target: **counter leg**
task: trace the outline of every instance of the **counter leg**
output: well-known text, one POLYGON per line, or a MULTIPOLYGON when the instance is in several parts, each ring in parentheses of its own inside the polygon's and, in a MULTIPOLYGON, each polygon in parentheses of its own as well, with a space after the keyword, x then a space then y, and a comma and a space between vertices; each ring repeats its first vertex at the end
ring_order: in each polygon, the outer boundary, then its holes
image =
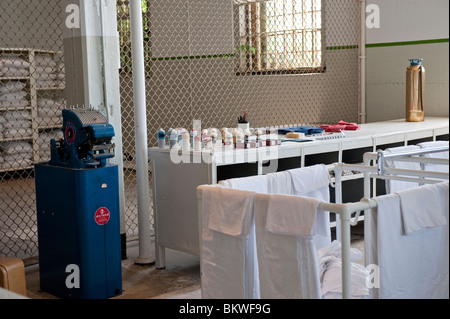
POLYGON ((159 246, 156 242, 155 245, 155 263, 156 269, 161 270, 166 268, 165 248, 164 246, 159 246))

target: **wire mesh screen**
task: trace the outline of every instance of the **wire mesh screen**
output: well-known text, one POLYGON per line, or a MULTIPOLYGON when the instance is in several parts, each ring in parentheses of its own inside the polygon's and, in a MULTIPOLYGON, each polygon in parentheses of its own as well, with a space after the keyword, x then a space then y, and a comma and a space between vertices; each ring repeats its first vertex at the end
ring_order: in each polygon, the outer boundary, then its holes
POLYGON ((64 84, 65 75, 62 48, 62 22, 61 17, 62 7, 58 1, 24 1, 2 0, 0 4, 0 177, 0 255, 5 256, 31 257, 37 255, 37 229, 35 207, 35 191, 33 163, 47 161, 50 157, 50 139, 62 137, 61 128, 62 120, 60 114, 65 105, 64 84))
MULTIPOLYGON (((14 256, 22 258, 38 256, 38 248, 34 164, 48 161, 50 157, 50 140, 62 138, 62 122, 61 111, 66 104, 65 98, 64 35, 66 7, 71 1, 45 0, 30 0, 26 1, 0 0, 0 256, 14 256)), ((127 233, 132 240, 137 233, 137 210, 135 174, 133 164, 125 166, 125 219, 127 233)), ((134 134, 126 132, 123 137, 125 159, 129 159, 134 151, 134 134)), ((130 127, 134 121, 132 113, 123 112, 124 125, 130 127)), ((131 88, 131 78, 125 76, 122 84, 127 88, 131 88)), ((122 47, 131 49, 124 30, 122 47)), ((120 22, 123 15, 119 2, 118 7, 119 30, 122 26, 120 22)), ((130 96, 124 93, 124 103, 131 103, 130 96)), ((128 58, 123 61, 123 66, 132 61, 128 58)), ((129 18, 122 23, 129 25, 129 18)))
MULTIPOLYGON (((203 128, 236 127, 238 115, 247 112, 251 127, 281 126, 295 124, 322 125, 344 120, 357 122, 358 116, 358 64, 359 14, 359 2, 354 0, 230 0, 192 1, 163 0, 147 2, 148 11, 144 14, 150 20, 148 38, 145 43, 148 50, 147 97, 150 146, 156 146, 156 130, 180 127, 193 128, 193 120, 200 120, 203 128)), ((131 110, 132 104, 122 106, 131 110)))
MULTIPOLYGON (((340 120, 356 122, 358 117, 358 58, 359 0, 142 0, 142 5, 146 74, 149 147, 157 146, 156 133, 160 128, 193 128, 193 120, 200 120, 203 128, 237 127, 237 116, 247 112, 251 127, 333 124, 340 120)), ((36 203, 33 164, 50 158, 50 140, 61 136, 60 110, 65 104, 63 22, 66 2, 54 0, 31 1, 0 0, 0 256, 32 257, 37 255, 36 203)), ((121 72, 120 70, 125 196, 125 217, 127 237, 132 240, 138 232, 134 137, 134 116, 129 0, 117 0, 117 13, 121 50, 121 72)))

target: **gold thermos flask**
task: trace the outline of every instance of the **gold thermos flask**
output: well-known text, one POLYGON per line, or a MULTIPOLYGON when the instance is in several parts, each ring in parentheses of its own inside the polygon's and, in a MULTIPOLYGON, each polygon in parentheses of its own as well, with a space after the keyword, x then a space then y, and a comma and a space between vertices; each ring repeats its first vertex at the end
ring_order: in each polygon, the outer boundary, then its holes
POLYGON ((406 122, 415 122, 424 121, 425 83, 425 70, 421 63, 423 59, 410 59, 410 66, 407 67, 406 80, 406 122))

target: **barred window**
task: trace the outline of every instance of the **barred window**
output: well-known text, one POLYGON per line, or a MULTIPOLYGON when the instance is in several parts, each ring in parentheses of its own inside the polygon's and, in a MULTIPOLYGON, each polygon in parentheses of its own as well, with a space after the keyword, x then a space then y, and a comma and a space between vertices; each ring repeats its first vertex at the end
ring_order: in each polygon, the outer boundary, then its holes
POLYGON ((239 18, 235 32, 239 40, 235 52, 238 60, 236 74, 276 74, 319 73, 325 71, 324 54, 325 49, 323 31, 323 0, 234 0, 236 13, 239 18))

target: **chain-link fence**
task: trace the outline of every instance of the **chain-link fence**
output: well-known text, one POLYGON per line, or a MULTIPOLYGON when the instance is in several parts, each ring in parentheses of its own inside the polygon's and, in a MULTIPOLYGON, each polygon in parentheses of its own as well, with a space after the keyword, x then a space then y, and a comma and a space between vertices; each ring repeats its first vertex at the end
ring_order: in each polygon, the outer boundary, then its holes
MULTIPOLYGON (((239 115, 247 112, 251 127, 333 124, 340 120, 356 122, 358 118, 358 61, 359 1, 355 0, 142 0, 147 94, 148 133, 150 147, 157 145, 156 132, 161 128, 192 128, 194 120, 200 120, 203 128, 235 127, 239 115)), ((61 120, 59 111, 64 105, 64 88, 63 1, 51 0, 0 0, 0 255, 26 257, 37 256, 37 233, 33 163, 45 161, 49 158, 50 140, 60 135, 61 120)), ((129 0, 117 0, 117 8, 122 68, 120 72, 122 115, 126 229, 128 239, 135 238, 138 232, 134 138, 134 115, 129 4, 129 0)))
POLYGON ((62 46, 62 33, 61 6, 58 1, 44 1, 25 1, 4 0, 0 2, 0 255, 5 256, 31 257, 37 255, 37 229, 35 209, 35 189, 32 164, 50 159, 50 139, 62 137, 60 110, 65 106, 64 89, 64 68, 62 46))
POLYGON ((313 124, 334 123, 340 120, 358 121, 358 42, 359 2, 352 0, 286 0, 256 1, 236 0, 187 1, 149 1, 150 21, 150 65, 147 83, 149 138, 154 146, 156 139, 156 131, 160 128, 167 130, 172 127, 192 128, 194 118, 201 121, 203 127, 235 127, 238 115, 247 112, 251 127, 274 126, 303 123, 313 124))

